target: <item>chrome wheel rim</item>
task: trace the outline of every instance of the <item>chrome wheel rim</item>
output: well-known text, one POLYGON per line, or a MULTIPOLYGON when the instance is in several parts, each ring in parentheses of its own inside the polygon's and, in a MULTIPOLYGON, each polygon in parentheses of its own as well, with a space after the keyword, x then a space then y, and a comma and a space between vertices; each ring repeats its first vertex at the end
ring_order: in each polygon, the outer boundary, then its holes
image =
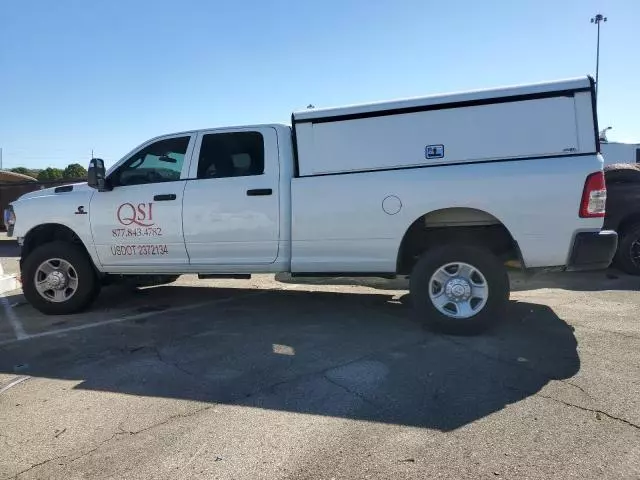
POLYGON ((78 288, 78 277, 76 269, 70 263, 65 260, 57 258, 53 258, 42 262, 36 271, 34 279, 35 287, 38 293, 45 299, 50 302, 59 303, 67 301, 75 294, 78 288))
POLYGON ((475 266, 462 262, 452 262, 438 268, 432 276, 429 282, 429 295, 432 303, 439 312, 448 317, 458 319, 472 318, 484 308, 488 299, 489 289, 485 276, 475 266))

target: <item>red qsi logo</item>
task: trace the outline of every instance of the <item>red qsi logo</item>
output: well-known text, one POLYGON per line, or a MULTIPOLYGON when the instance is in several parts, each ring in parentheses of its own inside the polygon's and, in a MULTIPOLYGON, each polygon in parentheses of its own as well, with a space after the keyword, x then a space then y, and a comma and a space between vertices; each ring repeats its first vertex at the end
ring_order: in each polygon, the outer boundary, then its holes
POLYGON ((120 205, 117 210, 117 218, 120 224, 126 226, 130 226, 134 224, 143 227, 149 227, 155 225, 153 218, 153 212, 152 207, 153 203, 140 203, 136 206, 128 202, 120 205))

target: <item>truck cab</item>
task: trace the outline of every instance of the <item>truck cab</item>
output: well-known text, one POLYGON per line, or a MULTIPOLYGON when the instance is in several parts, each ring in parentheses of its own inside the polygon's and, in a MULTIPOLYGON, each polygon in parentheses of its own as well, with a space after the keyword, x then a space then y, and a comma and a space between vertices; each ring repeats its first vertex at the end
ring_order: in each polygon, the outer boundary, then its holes
MULTIPOLYGON (((284 162, 290 154, 290 128, 280 125, 259 126, 183 132, 154 138, 138 146, 108 170, 101 185, 77 184, 34 192, 23 197, 15 205, 26 212, 12 234, 24 241, 26 232, 48 229, 36 215, 28 215, 30 211, 39 212, 54 200, 56 205, 46 224, 67 227, 76 235, 99 270, 117 274, 158 273, 233 271, 251 266, 266 271, 287 269, 290 260, 287 248, 280 248, 281 240, 288 244, 289 225, 287 211, 281 214, 281 208, 286 208, 280 200, 281 192, 287 197, 290 191, 290 163, 284 162)), ((34 246, 32 238, 26 238, 25 255, 34 246)))
POLYGON ((248 265, 272 265, 276 262, 285 268, 289 258, 279 262, 280 242, 288 232, 280 200, 282 182, 284 193, 288 195, 287 167, 281 173, 281 165, 287 158, 280 159, 279 144, 286 144, 291 132, 286 126, 271 125, 230 129, 187 132, 156 138, 142 145, 107 172, 103 186, 92 193, 89 208, 90 231, 97 261, 111 272, 126 273, 145 272, 149 267, 164 272, 207 271, 215 267, 226 269, 244 268, 248 265))

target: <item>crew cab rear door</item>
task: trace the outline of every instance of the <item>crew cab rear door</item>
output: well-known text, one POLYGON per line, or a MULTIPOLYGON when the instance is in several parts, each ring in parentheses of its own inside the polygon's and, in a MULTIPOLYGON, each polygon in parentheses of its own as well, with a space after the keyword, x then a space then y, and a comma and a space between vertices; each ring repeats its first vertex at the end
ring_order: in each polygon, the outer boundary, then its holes
POLYGON ((184 238, 191 265, 252 265, 273 263, 278 256, 279 228, 279 168, 277 134, 273 127, 244 127, 231 129, 207 130, 199 133, 184 194, 183 209, 184 238))
POLYGON ((107 182, 112 188, 108 191, 99 191, 92 196, 90 216, 93 239, 100 262, 105 266, 140 267, 140 271, 151 272, 150 266, 167 265, 171 266, 188 265, 188 259, 184 243, 182 224, 182 202, 191 153, 195 145, 196 135, 187 133, 167 136, 155 139, 143 145, 117 166, 107 177, 107 182))

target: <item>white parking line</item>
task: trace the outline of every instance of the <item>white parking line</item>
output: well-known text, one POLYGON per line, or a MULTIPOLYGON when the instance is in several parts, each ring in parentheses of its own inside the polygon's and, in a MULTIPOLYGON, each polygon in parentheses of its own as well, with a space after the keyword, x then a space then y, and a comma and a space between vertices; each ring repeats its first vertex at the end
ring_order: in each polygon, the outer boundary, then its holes
POLYGON ((0 298, 0 302, 2 305, 6 315, 5 315, 13 329, 15 335, 17 340, 23 340, 29 336, 25 331, 23 326, 17 315, 16 315, 7 298, 3 296, 0 298))
POLYGON ((32 377, 28 376, 20 376, 15 379, 0 389, 0 395, 14 386, 27 380, 32 377))
MULTIPOLYGON (((70 327, 51 330, 34 334, 26 334, 22 328, 22 336, 18 336, 16 331, 16 339, 12 340, 7 340, 0 342, 0 346, 6 345, 22 341, 38 338, 69 333, 88 329, 96 327, 124 322, 137 320, 155 315, 178 312, 195 309, 206 306, 221 304, 237 300, 264 294, 269 292, 269 290, 262 290, 256 292, 215 300, 204 302, 157 311, 148 312, 116 318, 106 320, 97 322, 70 327)), ((12 310, 10 305, 6 301, 5 309, 9 309, 17 321, 17 318, 12 310)), ((18 320, 18 326, 22 327, 18 320)))

